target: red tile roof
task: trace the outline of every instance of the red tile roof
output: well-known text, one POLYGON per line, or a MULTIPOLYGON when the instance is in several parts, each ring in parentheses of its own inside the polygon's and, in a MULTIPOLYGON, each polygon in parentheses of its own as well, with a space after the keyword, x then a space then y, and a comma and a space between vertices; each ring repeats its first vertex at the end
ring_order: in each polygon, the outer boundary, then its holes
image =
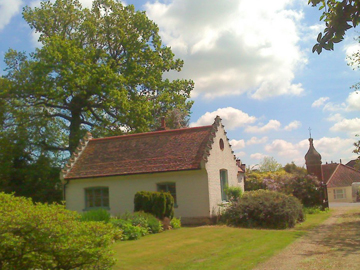
POLYGON ((355 160, 351 160, 345 165, 353 168, 354 168, 356 164, 358 159, 353 159, 355 160))
POLYGON ((135 174, 185 170, 200 169, 200 162, 207 157, 207 152, 211 146, 215 133, 220 122, 220 118, 218 118, 213 125, 200 127, 160 131, 95 139, 90 138, 86 146, 81 152, 77 160, 68 163, 67 167, 64 171, 64 179, 72 179, 96 177, 135 174))
POLYGON ((327 183, 335 170, 339 164, 335 163, 331 163, 329 164, 325 164, 321 165, 323 180, 326 184, 327 183))
POLYGON ((324 179, 327 183, 328 187, 332 188, 333 187, 340 187, 351 186, 353 182, 360 182, 360 172, 346 165, 333 163, 334 164, 326 164, 322 165, 323 175, 324 175, 324 179))

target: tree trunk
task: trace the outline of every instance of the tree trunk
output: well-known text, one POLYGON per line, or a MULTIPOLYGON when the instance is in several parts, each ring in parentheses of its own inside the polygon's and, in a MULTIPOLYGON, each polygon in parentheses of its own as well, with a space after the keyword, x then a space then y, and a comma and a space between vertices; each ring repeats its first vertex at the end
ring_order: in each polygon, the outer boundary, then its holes
POLYGON ((78 97, 74 97, 69 107, 70 107, 71 115, 71 121, 69 129, 70 133, 69 134, 69 149, 71 155, 75 150, 78 145, 80 140, 82 136, 81 131, 81 116, 82 108, 81 104, 82 100, 78 97))

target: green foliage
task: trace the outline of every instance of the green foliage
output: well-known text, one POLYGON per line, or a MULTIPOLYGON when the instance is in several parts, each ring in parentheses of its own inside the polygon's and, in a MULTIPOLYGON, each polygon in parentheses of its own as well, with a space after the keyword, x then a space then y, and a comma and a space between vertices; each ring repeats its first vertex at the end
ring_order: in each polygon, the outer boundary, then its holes
MULTIPOLYGON (((324 211, 325 210, 321 207, 323 206, 317 205, 319 206, 304 207, 303 210, 304 214, 318 214, 324 211)), ((325 211, 329 211, 329 208, 326 208, 325 211)))
POLYGON ((345 0, 347 1, 329 0, 325 1, 319 0, 309 0, 308 3, 315 7, 315 6, 320 5, 319 10, 324 10, 319 19, 325 21, 325 27, 323 33, 319 33, 317 37, 317 42, 314 46, 312 50, 314 52, 316 51, 319 55, 322 51, 322 49, 329 50, 333 50, 334 44, 340 42, 344 39, 345 33, 347 30, 358 25, 360 21, 359 14, 360 6, 360 2, 357 0, 345 0))
POLYGON ((320 185, 320 182, 315 176, 309 175, 302 176, 298 175, 289 175, 284 175, 276 179, 264 179, 263 183, 265 188, 269 190, 281 192, 290 195, 292 195, 299 199, 305 207, 317 206, 321 204, 321 194, 323 191, 320 185))
POLYGON ((87 211, 81 214, 81 216, 80 220, 83 221, 102 221, 106 223, 108 223, 110 220, 110 214, 107 210, 103 209, 97 209, 93 210, 87 211))
POLYGON ((79 222, 80 217, 77 213, 65 209, 64 205, 52 204, 50 205, 38 203, 34 205, 31 200, 23 197, 18 197, 0 192, 0 268, 5 270, 12 269, 110 269, 114 263, 110 246, 113 241, 121 236, 121 232, 110 225, 100 222, 79 222))
POLYGON ((222 217, 229 225, 245 227, 255 227, 281 229, 294 227, 297 222, 303 221, 304 217, 301 203, 297 198, 277 192, 264 190, 253 191, 245 192, 240 201, 232 204, 226 209, 222 217))
POLYGON ((266 185, 264 183, 264 179, 274 179, 276 180, 288 174, 285 170, 280 169, 274 172, 268 171, 270 172, 266 172, 252 171, 247 174, 245 182, 245 190, 248 191, 262 189, 266 189, 266 185))
POLYGON ((241 197, 243 193, 243 190, 239 187, 231 186, 227 186, 225 190, 226 195, 230 202, 234 202, 239 200, 241 197))
POLYGON ((148 229, 140 226, 134 226, 130 220, 118 219, 111 219, 110 223, 114 226, 114 227, 119 228, 122 230, 122 236, 121 240, 123 241, 130 240, 136 240, 142 237, 143 236, 148 234, 148 229))
POLYGON ((133 226, 139 226, 147 229, 149 234, 159 233, 163 231, 162 225, 161 221, 157 219, 154 215, 140 211, 141 212, 127 213, 123 214, 118 218, 129 221, 131 222, 133 226))
POLYGON ((293 162, 289 163, 287 163, 284 167, 285 172, 292 174, 294 174, 304 176, 307 174, 307 170, 303 167, 300 167, 298 166, 293 162))
POLYGON ((267 156, 263 158, 259 165, 259 171, 262 172, 274 172, 280 170, 282 167, 282 165, 276 161, 273 157, 269 157, 267 156))
POLYGON ((134 201, 134 212, 141 211, 146 213, 150 213, 152 214, 161 220, 165 217, 167 217, 171 219, 174 215, 174 199, 170 193, 166 192, 156 192, 140 191, 135 194, 134 201))
POLYGON ((176 108, 186 119, 193 102, 188 100, 194 85, 191 80, 175 80, 163 79, 163 73, 170 71, 181 71, 183 61, 175 58, 170 47, 164 46, 158 33, 158 26, 146 16, 145 12, 136 11, 132 5, 124 5, 114 0, 94 0, 91 9, 82 8, 78 0, 58 0, 54 1, 42 1, 40 7, 24 7, 23 17, 33 30, 39 33, 41 46, 29 55, 10 49, 5 56, 7 74, 5 76, 9 90, 4 97, 18 111, 24 110, 41 130, 37 135, 36 141, 40 141, 43 151, 66 151, 73 152, 86 131, 91 130, 94 136, 116 135, 125 132, 143 132, 154 128, 156 119, 166 115, 176 108))
POLYGON ((179 219, 174 217, 171 221, 170 224, 170 226, 174 229, 182 228, 181 227, 181 221, 180 217, 179 219))

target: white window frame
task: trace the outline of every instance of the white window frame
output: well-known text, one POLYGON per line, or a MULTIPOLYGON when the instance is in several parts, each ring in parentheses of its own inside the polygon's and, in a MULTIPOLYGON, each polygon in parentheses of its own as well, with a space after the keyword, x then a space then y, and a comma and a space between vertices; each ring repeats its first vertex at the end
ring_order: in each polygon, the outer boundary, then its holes
POLYGON ((346 189, 333 189, 333 195, 335 200, 347 199, 346 198, 346 189))

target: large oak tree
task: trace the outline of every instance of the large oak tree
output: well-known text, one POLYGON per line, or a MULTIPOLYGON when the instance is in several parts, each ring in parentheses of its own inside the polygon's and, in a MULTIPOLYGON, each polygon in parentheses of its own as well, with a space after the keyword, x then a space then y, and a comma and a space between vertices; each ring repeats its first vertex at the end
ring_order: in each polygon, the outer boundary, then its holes
POLYGON ((63 150, 73 152, 84 133, 89 130, 96 136, 120 134, 124 132, 143 132, 151 129, 159 118, 176 109, 186 114, 190 112, 192 102, 188 100, 194 83, 190 80, 172 80, 164 79, 164 74, 169 71, 180 71, 183 65, 183 60, 175 59, 170 47, 164 46, 158 33, 159 29, 156 24, 146 17, 145 12, 135 11, 133 5, 125 6, 115 0, 95 0, 91 9, 83 8, 77 0, 58 0, 54 2, 41 2, 41 7, 24 7, 23 18, 39 35, 40 46, 31 54, 9 50, 4 58, 7 65, 5 78, 10 82, 6 102, 11 102, 13 108, 25 111, 32 123, 36 124, 37 136, 36 143, 44 150, 63 150))

